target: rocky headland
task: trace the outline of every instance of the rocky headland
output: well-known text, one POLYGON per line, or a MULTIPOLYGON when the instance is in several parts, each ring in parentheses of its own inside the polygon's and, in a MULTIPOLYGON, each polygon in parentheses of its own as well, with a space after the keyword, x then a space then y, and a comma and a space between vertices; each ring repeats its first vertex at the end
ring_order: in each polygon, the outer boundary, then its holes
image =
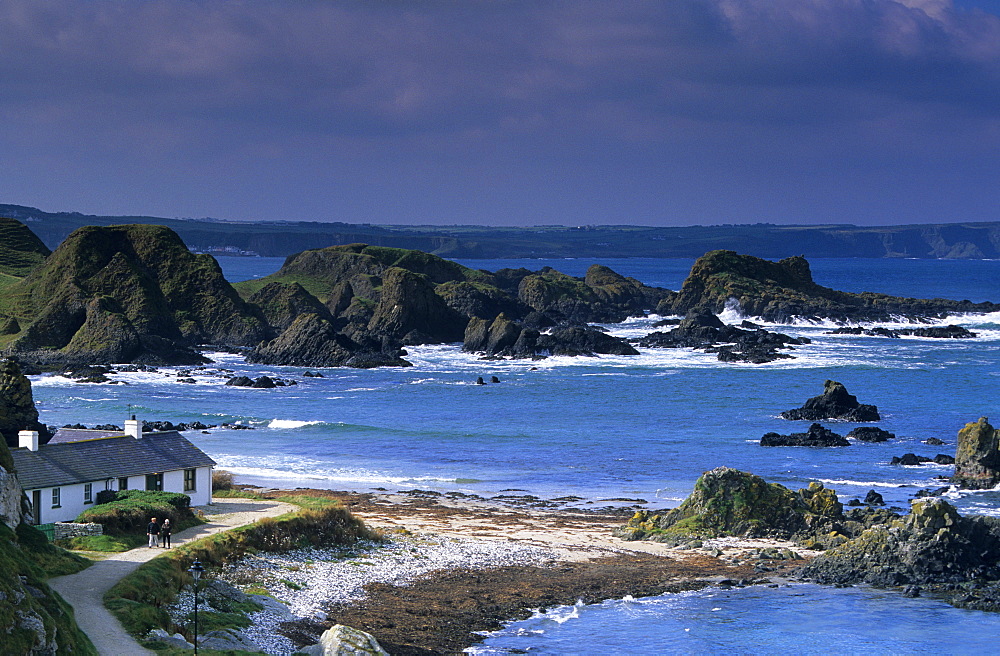
POLYGON ((787 335, 768 331, 745 321, 742 327, 724 324, 716 315, 691 309, 672 331, 658 331, 630 341, 637 345, 648 348, 693 348, 717 353, 718 360, 725 362, 746 362, 758 364, 794 357, 778 349, 792 349, 796 345, 809 344, 810 340, 804 337, 794 338, 787 335))
POLYGON ((726 250, 711 251, 698 259, 677 295, 663 300, 656 310, 661 314, 683 314, 691 310, 719 313, 728 308, 737 309, 748 316, 758 316, 777 323, 788 323, 796 319, 827 319, 844 322, 883 322, 900 318, 915 320, 938 319, 954 313, 996 312, 1000 306, 994 303, 976 303, 943 299, 912 299, 867 292, 858 294, 839 291, 819 285, 813 281, 808 262, 800 255, 775 262, 726 250))

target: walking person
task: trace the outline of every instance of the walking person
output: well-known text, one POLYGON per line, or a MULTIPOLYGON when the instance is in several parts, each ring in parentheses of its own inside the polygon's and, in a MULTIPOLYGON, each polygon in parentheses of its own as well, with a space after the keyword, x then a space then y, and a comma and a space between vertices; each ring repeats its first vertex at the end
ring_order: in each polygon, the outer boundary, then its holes
POLYGON ((157 518, 153 517, 147 527, 147 533, 149 541, 148 546, 150 548, 159 547, 159 540, 160 526, 157 522, 157 518))
POLYGON ((160 533, 161 543, 164 548, 171 548, 171 537, 172 527, 169 518, 165 518, 160 528, 160 533))

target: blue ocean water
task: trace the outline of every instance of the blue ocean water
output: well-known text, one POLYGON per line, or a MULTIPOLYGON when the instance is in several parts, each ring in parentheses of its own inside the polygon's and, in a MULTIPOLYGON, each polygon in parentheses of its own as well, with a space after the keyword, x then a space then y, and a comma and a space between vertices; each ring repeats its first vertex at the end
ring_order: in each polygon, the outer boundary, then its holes
MULTIPOLYGON (((814 340, 794 350, 795 359, 760 365, 720 364, 712 354, 686 350, 646 350, 636 357, 552 358, 541 361, 482 361, 452 345, 411 348, 409 369, 323 370, 324 378, 303 378, 303 369, 249 365, 233 354, 215 354, 216 365, 189 371, 197 384, 180 383, 181 369, 113 375, 122 385, 85 385, 50 375, 32 377, 42 421, 49 424, 121 422, 130 411, 147 419, 245 423, 256 431, 215 430, 188 436, 240 480, 265 485, 326 487, 335 489, 420 488, 494 496, 509 489, 548 498, 579 495, 582 505, 607 505, 610 498, 644 499, 649 507, 673 507, 687 495, 699 474, 722 464, 746 470, 796 489, 816 479, 836 490, 844 502, 874 489, 902 509, 918 489, 941 486, 950 466, 899 467, 888 464, 893 455, 954 453, 957 430, 981 416, 997 417, 1000 364, 1000 316, 988 315, 948 318, 979 333, 977 340, 897 339, 826 335, 831 326, 808 324, 767 327, 814 340), (820 393, 825 379, 839 380, 863 402, 877 404, 885 419, 878 425, 898 435, 893 441, 832 449, 764 448, 757 443, 763 433, 805 430, 807 423, 782 421, 777 415, 820 393), (299 385, 271 390, 225 387, 231 373, 291 377, 299 385), (476 376, 499 377, 500 384, 474 385, 476 376), (946 441, 940 448, 922 444, 932 436, 946 441)), ((929 600, 904 600, 893 594, 811 587, 726 591, 728 613, 716 611, 711 591, 638 602, 613 602, 575 611, 580 617, 562 622, 542 619, 544 634, 534 625, 516 625, 485 643, 489 649, 528 649, 542 653, 626 653, 610 646, 629 644, 639 630, 628 621, 640 606, 647 621, 642 628, 643 644, 664 644, 663 652, 786 653, 790 651, 868 653, 882 643, 889 652, 971 652, 981 647, 971 628, 994 635, 1000 627, 1000 616, 956 610, 929 600), (873 603, 879 608, 873 627, 918 626, 894 643, 856 628, 873 603), (796 636, 794 607, 826 609, 809 640, 796 636), (747 618, 766 610, 770 619, 757 629, 747 618)), ((817 283, 850 291, 874 291, 908 296, 1000 301, 1000 262, 915 260, 811 260, 817 283)), ((678 289, 691 266, 691 260, 621 259, 600 262, 649 284, 678 289)), ((281 266, 282 258, 221 258, 220 262, 231 281, 266 275, 281 266)), ((477 268, 550 266, 580 276, 594 260, 462 261, 477 268)), ((947 494, 965 512, 1000 514, 1000 491, 947 494)), ((607 327, 615 334, 635 337, 653 329, 653 316, 607 327)), ((843 435, 857 424, 826 424, 843 435)))

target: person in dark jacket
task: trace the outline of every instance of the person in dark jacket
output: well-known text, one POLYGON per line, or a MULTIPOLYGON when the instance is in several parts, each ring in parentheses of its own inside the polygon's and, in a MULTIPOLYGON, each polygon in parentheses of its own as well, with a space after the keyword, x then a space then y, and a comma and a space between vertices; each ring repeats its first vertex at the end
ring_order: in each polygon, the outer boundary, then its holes
POLYGON ((148 547, 153 548, 159 546, 159 540, 160 526, 157 522, 157 518, 153 517, 147 527, 147 533, 149 541, 148 547))
POLYGON ((169 518, 165 518, 160 528, 160 534, 161 543, 164 548, 171 548, 171 539, 172 527, 169 518))

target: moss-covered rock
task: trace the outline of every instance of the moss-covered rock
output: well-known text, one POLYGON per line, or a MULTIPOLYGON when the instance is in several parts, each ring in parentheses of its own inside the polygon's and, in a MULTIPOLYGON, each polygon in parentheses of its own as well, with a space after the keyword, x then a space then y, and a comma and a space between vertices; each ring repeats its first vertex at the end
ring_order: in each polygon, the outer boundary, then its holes
POLYGON ((795 317, 823 317, 836 320, 869 321, 885 321, 900 315, 911 317, 938 317, 957 312, 991 312, 1000 310, 1000 305, 941 299, 918 299, 897 297, 867 292, 859 294, 838 291, 817 284, 813 281, 808 263, 802 256, 792 257, 775 262, 726 250, 710 251, 697 260, 677 296, 664 299, 658 308, 659 313, 682 314, 692 309, 719 313, 735 302, 745 314, 784 323, 795 317))
MULTIPOLYGON (((34 404, 30 381, 23 375, 17 362, 9 358, 0 362, 0 430, 7 445, 17 448, 19 431, 26 430, 38 431, 42 442, 48 441, 49 435, 47 428, 37 420, 39 416, 34 404)), ((8 451, 4 447, 0 452, 0 465, 9 471, 13 471, 13 465, 8 451)))
POLYGON ((879 421, 881 417, 876 406, 868 404, 860 404, 855 396, 848 393, 844 385, 836 381, 826 380, 824 384, 824 391, 821 395, 808 399, 801 408, 781 412, 781 417, 791 420, 799 420, 816 421, 826 419, 837 419, 847 421, 860 422, 879 421))
POLYGON ((982 417, 977 421, 966 424, 958 433, 955 461, 955 472, 951 479, 951 483, 967 489, 990 489, 1000 483, 1000 430, 994 429, 986 417, 982 417))
POLYGON ((368 330, 373 334, 399 340, 404 344, 415 344, 455 342, 463 339, 467 318, 447 306, 443 298, 437 295, 431 282, 424 276, 400 267, 390 267, 384 274, 380 299, 368 324, 368 330))
POLYGON ((331 367, 346 366, 364 368, 379 366, 410 366, 400 356, 398 350, 385 350, 358 343, 341 333, 326 318, 314 313, 298 315, 289 327, 276 338, 260 344, 247 355, 247 361, 252 363, 318 367, 331 367))
POLYGON ((290 326, 297 316, 309 313, 314 314, 331 321, 333 320, 330 310, 298 283, 285 284, 273 281, 249 297, 249 302, 260 308, 269 324, 278 331, 283 331, 290 326))
POLYGON ((693 492, 678 508, 660 513, 639 510, 616 534, 626 539, 645 539, 670 540, 725 536, 771 537, 783 539, 826 531, 836 531, 835 523, 844 521, 842 507, 833 491, 825 489, 820 483, 812 482, 808 488, 794 492, 778 484, 770 483, 755 475, 726 467, 719 467, 703 474, 697 481, 693 492))
POLYGON ((192 254, 171 229, 148 224, 82 228, 71 234, 43 264, 10 290, 16 301, 9 310, 24 329, 8 348, 25 358, 42 361, 46 364, 88 362, 99 356, 105 361, 120 362, 139 360, 163 361, 163 354, 179 355, 179 364, 199 361, 188 347, 198 344, 252 345, 269 336, 269 329, 258 309, 246 304, 225 280, 216 261, 210 256, 192 254))
POLYGON ((0 272, 19 277, 25 276, 40 265, 50 253, 49 249, 43 243, 28 227, 14 219, 0 217, 0 272))

